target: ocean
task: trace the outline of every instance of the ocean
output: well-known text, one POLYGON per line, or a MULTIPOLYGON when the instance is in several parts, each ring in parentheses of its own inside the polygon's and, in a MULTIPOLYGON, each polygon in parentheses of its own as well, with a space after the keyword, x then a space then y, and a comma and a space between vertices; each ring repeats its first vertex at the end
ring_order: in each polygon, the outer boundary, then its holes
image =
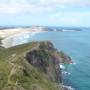
MULTIPOLYGON (((20 36, 20 41, 18 38, 19 38, 18 36, 15 40, 15 36, 14 38, 14 42, 17 38, 19 40, 19 41, 15 43, 15 41, 14 44, 16 44, 20 43, 21 40, 23 42, 21 43, 28 42, 35 41, 50 40, 58 50, 62 50, 63 51, 71 57, 75 63, 76 64, 71 64, 67 66, 67 71, 71 74, 63 75, 63 83, 66 85, 72 86, 75 90, 90 90, 90 40, 89 42, 90 38, 90 30, 84 30, 84 29, 80 31, 73 31, 57 32, 44 32, 38 33, 32 36, 28 34, 27 34, 20 36), (25 38, 26 37, 28 38, 25 38)), ((13 37, 11 40, 13 41, 13 37)))
POLYGON ((75 90, 90 90, 90 30, 84 30, 80 31, 62 32, 46 32, 38 34, 32 37, 30 40, 34 41, 35 39, 35 41, 40 40, 50 40, 54 44, 57 49, 58 47, 58 49, 63 51, 70 56, 71 56, 71 57, 76 64, 74 64, 68 65, 67 69, 70 74, 71 75, 64 75, 63 78, 64 82, 62 82, 66 85, 72 86, 75 90))

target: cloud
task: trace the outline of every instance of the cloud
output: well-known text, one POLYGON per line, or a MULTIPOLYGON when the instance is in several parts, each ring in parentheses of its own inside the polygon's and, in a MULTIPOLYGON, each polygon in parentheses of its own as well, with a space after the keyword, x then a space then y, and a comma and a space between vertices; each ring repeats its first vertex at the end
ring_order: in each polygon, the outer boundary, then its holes
POLYGON ((50 16, 48 21, 53 24, 54 22, 54 24, 67 25, 72 25, 70 24, 75 25, 77 24, 82 25, 83 21, 84 22, 86 26, 86 23, 88 26, 88 20, 90 20, 90 18, 86 18, 89 17, 90 17, 90 12, 58 12, 60 13, 56 13, 50 16))
POLYGON ((36 3, 27 2, 29 1, 27 0, 14 0, 12 1, 8 0, 10 1, 6 3, 4 2, 5 3, 0 3, 0 14, 14 14, 25 13, 29 12, 27 13, 39 13, 44 11, 48 11, 52 8, 48 7, 49 8, 41 6, 36 3))
POLYGON ((64 8, 68 8, 66 7, 71 5, 78 6, 82 6, 87 7, 85 6, 90 6, 90 0, 5 0, 7 1, 3 0, 0 0, 0 14, 13 14, 26 13, 26 12, 30 13, 34 14, 33 13, 35 14, 38 13, 36 14, 40 13, 38 14, 45 12, 50 12, 58 8, 62 8, 60 9, 64 8))
POLYGON ((57 5, 59 6, 62 5, 68 5, 81 6, 89 6, 90 4, 90 0, 39 0, 45 5, 55 5, 53 6, 57 5))

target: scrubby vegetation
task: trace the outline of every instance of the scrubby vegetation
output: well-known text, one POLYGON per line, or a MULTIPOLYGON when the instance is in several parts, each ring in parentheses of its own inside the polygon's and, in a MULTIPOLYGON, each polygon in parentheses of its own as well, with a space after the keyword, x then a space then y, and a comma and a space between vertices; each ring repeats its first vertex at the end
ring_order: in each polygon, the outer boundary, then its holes
POLYGON ((0 37, 0 43, 1 45, 1 40, 2 40, 0 37))
MULTIPOLYGON (((64 55, 61 54, 55 49, 52 43, 48 42, 34 42, 26 44, 15 46, 16 47, 6 48, 8 49, 2 48, 0 51, 0 90, 63 90, 61 89, 62 87, 54 80, 57 80, 56 75, 56 69, 55 64, 56 66, 58 62, 62 62, 64 59, 64 55), (40 62, 35 64, 35 61, 40 62), (51 66, 50 72, 48 71, 51 66), (54 62, 54 60, 57 60, 57 62, 54 62), (60 54, 61 55, 63 56, 61 58, 60 54), (50 75, 53 74, 52 76, 50 75), (38 65, 40 66, 37 66, 38 65)), ((65 58, 66 59, 69 57, 65 58)))

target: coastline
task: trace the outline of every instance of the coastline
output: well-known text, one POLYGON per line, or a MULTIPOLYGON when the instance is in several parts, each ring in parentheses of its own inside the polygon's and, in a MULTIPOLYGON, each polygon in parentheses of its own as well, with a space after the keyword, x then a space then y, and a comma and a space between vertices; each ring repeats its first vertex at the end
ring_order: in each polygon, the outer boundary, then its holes
MULTIPOLYGON (((60 66, 61 73, 62 83, 61 81, 62 85, 62 88, 65 90, 74 90, 76 89, 72 87, 72 86, 64 84, 63 79, 63 75, 68 75, 64 77, 66 77, 72 74, 67 71, 67 67, 63 64, 62 63, 58 66, 60 66)), ((68 65, 75 65, 76 63, 72 58, 68 65)))
MULTIPOLYGON (((16 29, 4 29, 4 30, 0 30, 0 38, 2 38, 2 40, 1 40, 1 46, 5 48, 9 48, 9 47, 16 46, 13 44, 13 41, 17 41, 17 40, 19 41, 19 39, 22 40, 23 43, 24 39, 26 39, 31 37, 39 33, 44 32, 43 30, 40 29, 31 29, 31 28, 25 29, 25 28, 16 28, 16 29), (17 37, 24 36, 25 37, 19 38, 19 39, 17 37), (15 38, 17 38, 17 40, 14 40, 15 38), (26 36, 26 34, 29 34, 26 36), (12 42, 12 45, 11 45, 12 42)), ((21 42, 20 44, 22 44, 21 42)))
MULTIPOLYGON (((5 30, 1 30, 0 33, 2 35, 0 35, 2 39, 3 37, 2 41, 2 46, 6 48, 13 47, 11 46, 16 46, 14 45, 10 46, 10 44, 9 46, 10 42, 7 42, 10 38, 17 37, 21 35, 28 34, 30 34, 30 36, 35 35, 38 33, 43 32, 43 30, 36 29, 38 30, 36 31, 35 31, 28 29, 12 29, 14 30, 11 29, 7 30, 9 29, 5 30), (3 35, 4 35, 5 36, 3 36, 3 35)), ((66 90, 75 90, 70 86, 62 85, 62 87, 66 90)), ((74 64, 73 60, 71 63, 70 61, 70 64, 74 64)), ((22 43, 21 42, 21 44, 22 44, 22 43)))
POLYGON ((3 38, 4 38, 16 35, 25 33, 36 32, 42 32, 44 30, 42 29, 37 29, 27 28, 29 29, 21 28, 17 28, 13 29, 8 29, 0 30, 0 37, 3 38))
POLYGON ((64 90, 76 90, 70 86, 63 85, 64 90))

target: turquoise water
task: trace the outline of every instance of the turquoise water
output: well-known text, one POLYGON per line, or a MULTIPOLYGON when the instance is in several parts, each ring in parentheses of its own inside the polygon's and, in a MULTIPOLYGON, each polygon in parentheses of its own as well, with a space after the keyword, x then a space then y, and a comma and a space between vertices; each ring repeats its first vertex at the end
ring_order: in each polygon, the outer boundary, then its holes
POLYGON ((69 65, 68 68, 68 72, 72 73, 70 75, 66 75, 63 79, 64 79, 64 83, 67 85, 71 85, 74 89, 75 87, 75 90, 90 90, 90 31, 88 30, 81 30, 83 31, 71 32, 46 32, 38 34, 37 35, 32 37, 32 39, 30 39, 30 41, 33 40, 31 41, 36 40, 49 40, 53 42, 56 48, 59 48, 57 49, 62 50, 69 55, 70 55, 76 64, 74 65, 69 65))

